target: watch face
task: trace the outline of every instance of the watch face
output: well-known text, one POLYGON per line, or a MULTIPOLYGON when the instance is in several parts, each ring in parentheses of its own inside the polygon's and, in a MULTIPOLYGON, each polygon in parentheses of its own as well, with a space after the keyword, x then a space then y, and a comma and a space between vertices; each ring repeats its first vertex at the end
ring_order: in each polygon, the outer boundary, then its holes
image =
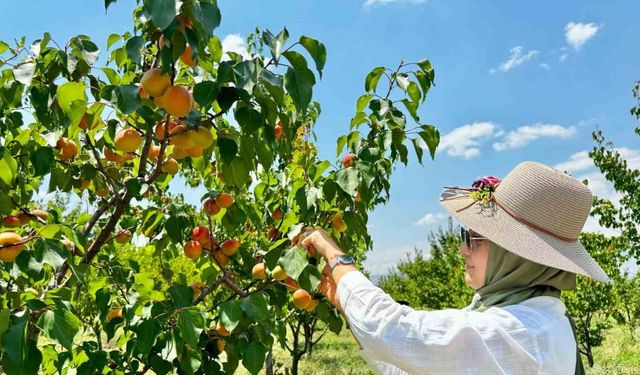
POLYGON ((342 264, 351 264, 355 263, 354 259, 350 256, 344 255, 340 256, 339 255, 338 262, 342 264))

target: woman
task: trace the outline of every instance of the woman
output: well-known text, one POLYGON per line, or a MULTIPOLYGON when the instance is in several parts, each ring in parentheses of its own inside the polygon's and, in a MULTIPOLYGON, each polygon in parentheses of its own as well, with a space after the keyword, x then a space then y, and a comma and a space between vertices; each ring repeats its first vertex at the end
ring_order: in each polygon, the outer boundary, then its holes
POLYGON ((609 278, 578 242, 578 237, 590 212, 592 197, 588 188, 578 180, 538 163, 524 162, 519 165, 502 181, 494 177, 486 177, 475 182, 471 188, 447 188, 441 197, 441 204, 463 225, 460 251, 465 259, 465 280, 476 292, 472 305, 462 310, 418 311, 397 303, 360 273, 327 234, 321 230, 309 230, 302 236, 301 243, 326 258, 328 263, 320 288, 327 298, 343 312, 366 360, 381 374, 584 374, 571 321, 560 298, 561 291, 575 289, 576 273, 607 283, 609 278))

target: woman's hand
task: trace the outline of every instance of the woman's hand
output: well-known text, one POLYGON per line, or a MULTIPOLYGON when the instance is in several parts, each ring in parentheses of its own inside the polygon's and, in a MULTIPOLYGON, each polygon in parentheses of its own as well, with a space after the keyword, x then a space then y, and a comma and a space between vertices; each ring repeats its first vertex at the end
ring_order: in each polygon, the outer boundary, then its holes
POLYGON ((334 256, 343 254, 343 253, 327 232, 323 229, 310 229, 300 235, 296 242, 300 244, 306 248, 312 256, 316 256, 316 254, 329 260, 334 256))
POLYGON ((342 308, 341 308, 337 293, 337 286, 334 279, 330 274, 329 267, 325 266, 320 284, 319 283, 318 289, 332 305, 334 305, 342 314, 342 308))

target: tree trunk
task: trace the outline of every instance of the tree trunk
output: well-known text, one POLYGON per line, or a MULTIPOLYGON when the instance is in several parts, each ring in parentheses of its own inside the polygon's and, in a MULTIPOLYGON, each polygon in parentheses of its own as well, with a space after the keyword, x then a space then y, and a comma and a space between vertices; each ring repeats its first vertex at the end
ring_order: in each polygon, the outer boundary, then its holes
POLYGON ((301 356, 296 353, 297 354, 294 354, 292 362, 291 374, 294 375, 298 375, 298 365, 301 358, 301 356))
POLYGON ((267 354, 265 361, 265 375, 273 375, 273 360, 272 351, 270 350, 267 354))

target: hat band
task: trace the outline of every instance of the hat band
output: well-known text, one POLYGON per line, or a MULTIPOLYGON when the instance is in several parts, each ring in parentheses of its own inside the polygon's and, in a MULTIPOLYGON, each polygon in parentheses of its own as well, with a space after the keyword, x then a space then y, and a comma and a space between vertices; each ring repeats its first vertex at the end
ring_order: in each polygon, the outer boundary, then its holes
MULTIPOLYGON (((498 200, 495 194, 491 194, 487 202, 493 202, 505 212, 513 218, 531 228, 551 236, 565 242, 576 242, 579 238, 572 238, 559 235, 537 225, 517 215, 514 211, 498 200)), ((464 211, 478 202, 483 202, 480 200, 473 200, 471 203, 455 211, 458 212, 464 211)), ((469 192, 475 191, 471 189, 459 187, 446 187, 450 189, 469 192)), ((468 195, 460 195, 455 197, 442 199, 442 201, 464 198, 468 198, 468 195)))

